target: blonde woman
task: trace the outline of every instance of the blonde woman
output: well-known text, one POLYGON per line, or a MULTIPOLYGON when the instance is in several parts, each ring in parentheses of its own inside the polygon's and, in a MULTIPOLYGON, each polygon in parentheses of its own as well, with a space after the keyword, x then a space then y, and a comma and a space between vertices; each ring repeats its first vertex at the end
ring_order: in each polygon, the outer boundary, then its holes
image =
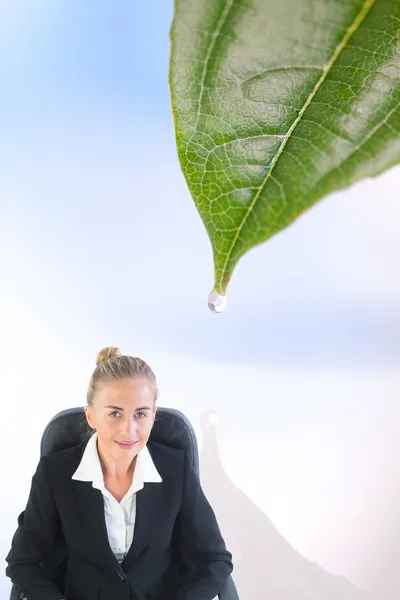
POLYGON ((227 550, 212 509, 205 497, 198 479, 184 452, 151 442, 149 438, 155 418, 158 393, 155 375, 146 362, 139 358, 121 355, 119 348, 107 347, 99 353, 96 360, 97 365, 90 380, 85 411, 87 422, 93 433, 87 442, 41 457, 34 476, 26 509, 20 516, 7 561, 6 573, 20 592, 20 597, 29 600, 172 600, 213 600, 223 589, 232 571, 232 556, 227 550), (60 590, 39 565, 52 551, 56 539, 61 535, 64 539, 68 557, 64 590, 60 590))

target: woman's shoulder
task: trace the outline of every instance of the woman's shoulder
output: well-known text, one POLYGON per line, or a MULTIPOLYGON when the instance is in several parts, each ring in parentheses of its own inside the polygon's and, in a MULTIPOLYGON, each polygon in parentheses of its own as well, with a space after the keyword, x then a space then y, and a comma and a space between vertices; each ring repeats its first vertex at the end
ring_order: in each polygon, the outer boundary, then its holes
POLYGON ((160 460, 165 460, 184 461, 185 455, 185 451, 180 449, 175 448, 154 441, 150 441, 146 444, 148 449, 153 458, 156 458, 160 460))
POLYGON ((77 445, 56 451, 42 457, 41 460, 45 462, 50 472, 72 476, 81 461, 84 450, 87 444, 87 440, 77 445))
POLYGON ((171 447, 157 442, 149 441, 147 447, 157 469, 165 474, 171 474, 176 476, 184 468, 186 452, 183 450, 171 447))

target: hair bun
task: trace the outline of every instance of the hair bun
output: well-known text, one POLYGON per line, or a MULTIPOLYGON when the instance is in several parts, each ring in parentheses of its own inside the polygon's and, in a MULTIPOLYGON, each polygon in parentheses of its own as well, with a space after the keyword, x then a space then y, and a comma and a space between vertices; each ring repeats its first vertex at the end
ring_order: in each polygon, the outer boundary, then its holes
POLYGON ((96 364, 97 366, 101 363, 121 356, 121 353, 118 347, 105 347, 97 354, 96 359, 96 364))

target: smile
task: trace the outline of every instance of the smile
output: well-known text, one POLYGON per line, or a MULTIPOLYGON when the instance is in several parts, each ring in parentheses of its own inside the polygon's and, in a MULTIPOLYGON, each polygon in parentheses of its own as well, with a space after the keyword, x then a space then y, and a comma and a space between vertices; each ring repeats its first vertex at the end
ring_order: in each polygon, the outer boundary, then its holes
POLYGON ((127 449, 133 448, 138 442, 139 441, 114 441, 121 447, 127 449))

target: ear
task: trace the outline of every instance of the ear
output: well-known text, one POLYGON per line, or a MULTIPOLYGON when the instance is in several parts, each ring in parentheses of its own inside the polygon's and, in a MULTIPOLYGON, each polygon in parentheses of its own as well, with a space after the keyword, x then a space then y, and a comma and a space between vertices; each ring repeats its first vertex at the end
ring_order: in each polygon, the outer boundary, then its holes
POLYGON ((85 406, 84 409, 86 418, 89 425, 92 429, 95 429, 94 424, 94 422, 91 413, 91 409, 89 406, 85 406))

